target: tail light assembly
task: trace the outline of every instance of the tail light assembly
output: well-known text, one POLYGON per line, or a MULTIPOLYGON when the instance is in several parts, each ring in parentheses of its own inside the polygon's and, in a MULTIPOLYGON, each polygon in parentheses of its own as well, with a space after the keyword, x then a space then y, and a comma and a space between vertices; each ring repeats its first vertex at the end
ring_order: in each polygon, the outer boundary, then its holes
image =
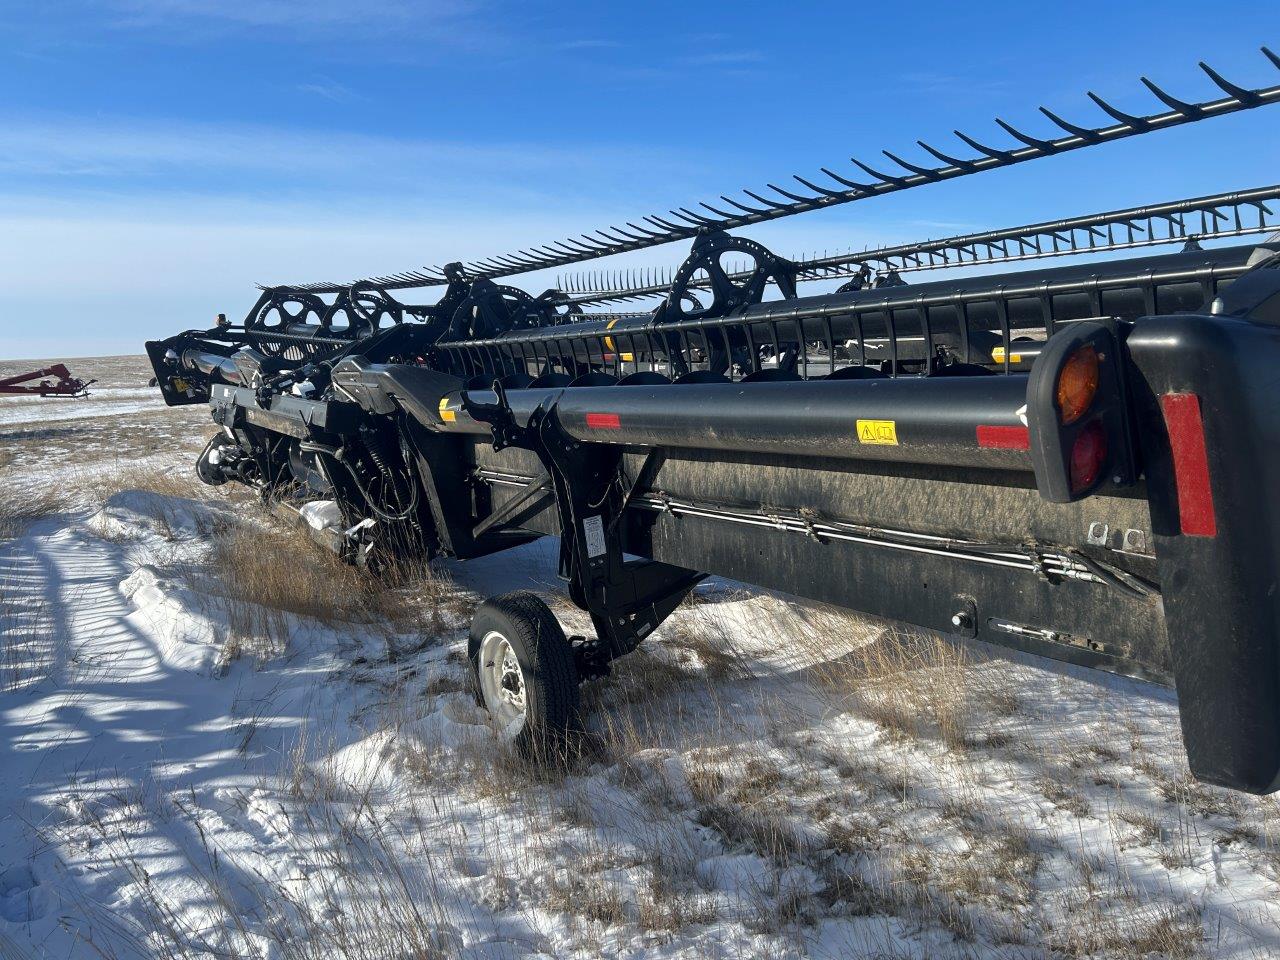
POLYGON ((1067 503, 1088 497, 1107 485, 1131 484, 1136 477, 1128 406, 1126 402, 1123 349, 1115 329, 1098 322, 1082 320, 1050 338, 1035 361, 1028 379, 1026 413, 1030 437, 1030 450, 1039 492, 1048 502, 1067 503))

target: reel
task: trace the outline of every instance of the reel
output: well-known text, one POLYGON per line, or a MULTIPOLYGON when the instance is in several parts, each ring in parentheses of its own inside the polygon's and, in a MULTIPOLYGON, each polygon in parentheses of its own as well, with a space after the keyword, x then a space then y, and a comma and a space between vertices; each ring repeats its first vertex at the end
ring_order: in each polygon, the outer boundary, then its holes
POLYGON ((449 333, 450 339, 488 339, 512 331, 532 329, 550 325, 555 314, 555 305, 516 287, 495 284, 491 281, 482 279, 473 283, 468 294, 460 303, 453 315, 449 333))
POLYGON ((793 263, 776 255, 760 244, 748 239, 717 231, 700 235, 694 242, 690 255, 676 273, 663 308, 664 320, 670 322, 707 319, 724 316, 741 307, 761 302, 769 282, 776 284, 784 299, 796 298, 796 268, 793 263), (723 258, 730 253, 742 254, 755 265, 744 279, 734 279, 724 265, 723 258), (694 282, 704 278, 709 283, 712 299, 705 307, 691 294, 690 287, 705 285, 694 282))

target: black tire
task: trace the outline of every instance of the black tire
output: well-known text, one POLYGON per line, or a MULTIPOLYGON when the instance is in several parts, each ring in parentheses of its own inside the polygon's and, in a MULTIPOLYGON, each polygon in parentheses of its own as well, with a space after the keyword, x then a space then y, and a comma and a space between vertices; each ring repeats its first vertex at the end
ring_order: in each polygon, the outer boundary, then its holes
MULTIPOLYGON (((480 605, 472 619, 468 648, 475 694, 479 705, 488 709, 497 722, 503 718, 486 699, 486 682, 482 671, 494 669, 493 662, 482 664, 482 650, 488 637, 490 645, 499 644, 493 636, 506 641, 519 666, 522 684, 524 718, 522 726, 516 719, 499 729, 499 736, 528 756, 539 759, 561 756, 571 736, 579 729, 580 709, 578 677, 572 648, 558 622, 545 602, 532 593, 522 591, 491 598, 480 605)), ((491 678, 488 689, 490 697, 500 692, 491 678)), ((512 714, 513 708, 498 703, 499 710, 512 714)))

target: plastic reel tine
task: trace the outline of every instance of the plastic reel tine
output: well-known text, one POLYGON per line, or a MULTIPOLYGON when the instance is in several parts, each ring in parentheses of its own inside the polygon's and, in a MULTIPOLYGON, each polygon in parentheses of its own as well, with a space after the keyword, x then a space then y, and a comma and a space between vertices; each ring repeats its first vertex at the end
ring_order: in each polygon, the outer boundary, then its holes
POLYGON ((675 225, 655 215, 647 215, 642 218, 645 222, 658 227, 666 233, 669 237, 672 232, 681 229, 675 225))
POLYGON ((558 241, 548 245, 546 249, 557 251, 560 256, 568 255, 573 256, 583 252, 579 249, 575 249, 568 241, 558 241))
POLYGON ((923 167, 913 164, 904 160, 887 150, 881 151, 888 159, 914 174, 929 180, 935 180, 939 179, 939 174, 937 170, 923 167))
POLYGON ((843 191, 835 191, 816 184, 798 175, 793 175, 793 179, 822 196, 833 198, 840 198, 844 196, 843 191))
POLYGON ((593 248, 574 240, 567 239, 559 242, 563 246, 575 251, 578 256, 594 256, 597 251, 593 248))
MULTIPOLYGON (((722 226, 727 222, 736 222, 739 218, 737 215, 720 210, 704 202, 698 204, 714 214, 721 219, 718 221, 708 220, 705 225, 712 226, 722 226)), ((742 206, 722 196, 723 199, 736 206, 742 206)))
POLYGON ((850 191, 854 191, 861 195, 866 196, 871 195, 875 190, 874 186, 853 181, 846 178, 825 167, 820 167, 821 172, 832 178, 835 181, 847 187, 850 191))
POLYGON ((682 207, 677 210, 668 211, 674 216, 680 217, 688 220, 696 226, 711 225, 713 221, 687 208, 682 207))
POLYGON ((761 196, 753 191, 744 189, 743 193, 755 200, 766 205, 766 207, 776 210, 785 210, 793 208, 793 204, 780 203, 761 196))
POLYGON ((512 271, 520 271, 528 268, 528 264, 524 261, 501 257, 494 259, 499 263, 501 273, 512 271))
MULTIPOLYGON (((768 209, 759 209, 745 205, 729 197, 722 195, 721 199, 734 207, 750 216, 760 215, 768 213, 768 209)), ((735 218, 739 215, 732 214, 730 216, 735 218)))
POLYGON ((1047 153, 1054 153, 1057 149, 1052 142, 1030 136, 997 116, 994 121, 1008 134, 1026 145, 1047 153))
POLYGON ((905 182, 906 178, 887 175, 877 171, 865 164, 855 158, 850 158, 853 163, 866 173, 871 176, 880 180, 885 184, 889 184, 895 186, 902 186, 905 182))
POLYGON ((496 256, 490 261, 493 266, 489 268, 492 271, 502 272, 520 266, 517 262, 505 256, 496 256))
MULTIPOLYGON (((922 140, 916 140, 917 144, 927 152, 943 163, 956 168, 967 172, 971 172, 975 169, 972 162, 953 157, 938 150, 922 140)), ((902 163, 902 161, 894 158, 897 162, 902 163)))
POLYGON ((771 183, 767 183, 766 186, 792 201, 801 204, 813 204, 819 201, 822 197, 806 197, 792 193, 771 183))
POLYGON ((621 228, 611 225, 610 229, 615 231, 628 241, 633 242, 643 242, 651 235, 631 233, 621 228))
POLYGON ((997 149, 987 146, 970 137, 959 130, 953 130, 954 135, 968 146, 990 158, 998 160, 1004 163, 1012 162, 1014 158, 1011 152, 997 149))
POLYGON ((542 265, 541 260, 535 257, 527 250, 521 250, 517 254, 501 258, 501 259, 508 264, 508 269, 519 271, 534 269, 542 265))
POLYGON ((1118 109, 1092 91, 1088 91, 1087 96, 1102 110, 1118 122, 1137 130, 1146 129, 1149 125, 1149 120, 1132 115, 1118 109))
POLYGON ((469 274, 488 272, 499 267, 495 259, 489 259, 487 258, 483 260, 473 261, 466 265, 466 269, 469 274))
POLYGON ((1198 65, 1218 87, 1231 97, 1243 104, 1249 105, 1258 103, 1261 99, 1254 91, 1237 86, 1224 78, 1204 61, 1200 61, 1198 65))
POLYGON ((654 231, 646 227, 638 225, 628 220, 627 225, 640 233, 644 236, 651 239, 660 240, 665 239, 668 235, 666 230, 654 231))
POLYGON ((610 242, 611 245, 626 244, 625 234, 623 237, 614 237, 609 231, 618 229, 612 225, 607 230, 602 229, 593 231, 596 235, 603 237, 610 242))
POLYGON ((498 258, 502 262, 513 264, 520 269, 526 269, 537 265, 537 259, 532 256, 530 250, 524 249, 513 254, 498 258))
POLYGON ((1046 107, 1042 106, 1038 108, 1047 118, 1069 134, 1090 142, 1096 142, 1099 138, 1097 130, 1076 125, 1065 120, 1046 107))
POLYGON ((1140 81, 1162 102, 1173 111, 1186 117, 1197 117, 1203 112, 1200 106, 1182 101, 1168 94, 1148 78, 1143 76, 1140 81))

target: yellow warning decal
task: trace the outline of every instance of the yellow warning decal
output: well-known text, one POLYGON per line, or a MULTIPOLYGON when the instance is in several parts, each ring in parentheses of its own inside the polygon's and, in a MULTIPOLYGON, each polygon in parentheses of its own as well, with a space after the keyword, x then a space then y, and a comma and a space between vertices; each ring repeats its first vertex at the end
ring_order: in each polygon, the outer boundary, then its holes
POLYGON ((449 399, 446 397, 440 400, 438 409, 439 415, 442 421, 448 423, 456 422, 456 412, 448 409, 449 399))
POLYGON ((858 439, 860 443, 878 445, 899 445, 896 430, 896 422, 891 420, 864 420, 860 419, 856 421, 858 439))
MULTIPOLYGON (((992 349, 992 358, 995 363, 1002 363, 1005 361, 1006 349, 1002 346, 998 346, 992 349)), ((1021 363, 1023 358, 1021 354, 1015 353, 1009 353, 1009 364, 1017 364, 1021 363)))

